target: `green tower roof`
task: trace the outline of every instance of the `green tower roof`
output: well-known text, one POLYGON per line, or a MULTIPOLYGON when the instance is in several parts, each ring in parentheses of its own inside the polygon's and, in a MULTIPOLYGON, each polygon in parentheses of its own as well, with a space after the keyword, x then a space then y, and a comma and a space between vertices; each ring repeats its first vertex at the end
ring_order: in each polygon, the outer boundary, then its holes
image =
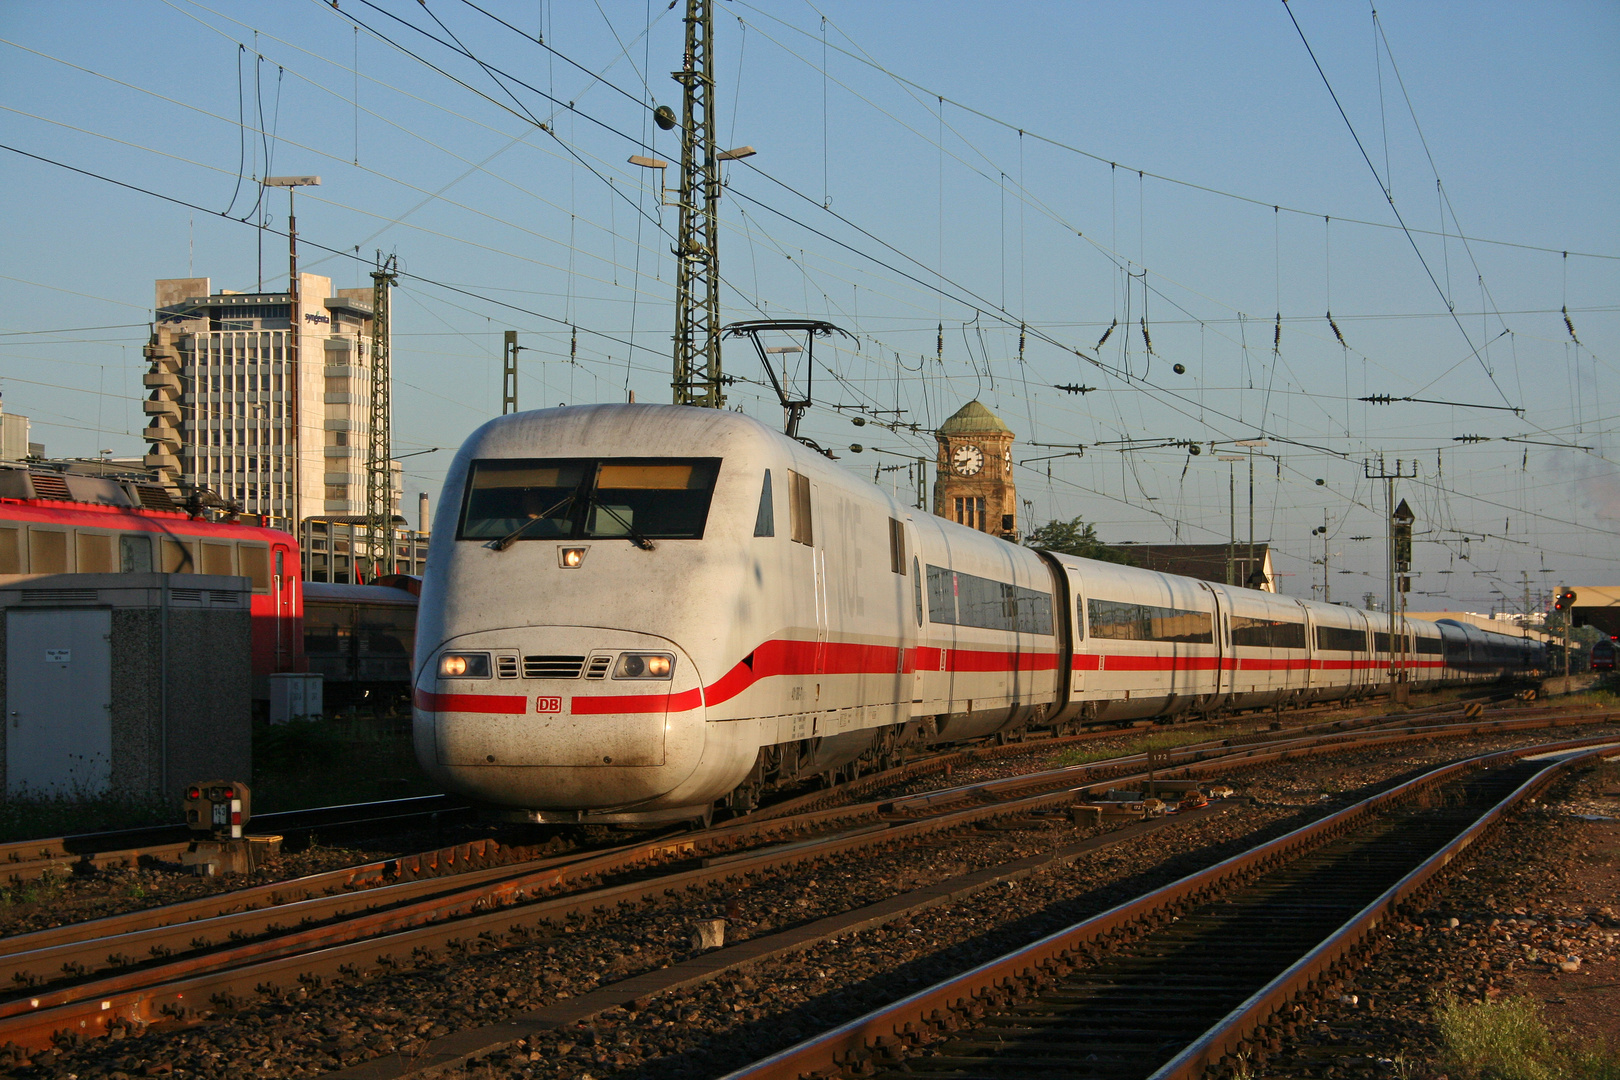
POLYGON ((998 432, 1011 433, 1011 429, 997 416, 977 400, 972 400, 965 405, 944 422, 938 433, 943 435, 962 434, 974 432, 998 432))

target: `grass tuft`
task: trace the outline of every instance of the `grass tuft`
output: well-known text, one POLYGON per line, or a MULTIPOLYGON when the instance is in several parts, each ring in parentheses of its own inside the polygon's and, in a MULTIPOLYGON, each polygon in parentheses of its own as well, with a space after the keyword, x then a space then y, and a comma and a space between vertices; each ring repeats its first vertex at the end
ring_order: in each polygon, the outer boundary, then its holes
POLYGON ((1218 740, 1229 737, 1231 733, 1223 733, 1208 729, 1194 730, 1170 730, 1145 734, 1129 741, 1126 745, 1101 748, 1081 744, 1063 751, 1055 758, 1054 763, 1061 766, 1082 764, 1134 754, 1142 754, 1149 750, 1168 749, 1181 746, 1218 740))
POLYGON ((1544 1019, 1540 1004, 1527 997, 1502 998, 1496 1001, 1468 1002, 1446 994, 1437 1003, 1434 1016, 1441 1038, 1444 1063, 1460 1080, 1620 1080, 1620 1053, 1597 1047, 1579 1047, 1555 1035, 1544 1019))

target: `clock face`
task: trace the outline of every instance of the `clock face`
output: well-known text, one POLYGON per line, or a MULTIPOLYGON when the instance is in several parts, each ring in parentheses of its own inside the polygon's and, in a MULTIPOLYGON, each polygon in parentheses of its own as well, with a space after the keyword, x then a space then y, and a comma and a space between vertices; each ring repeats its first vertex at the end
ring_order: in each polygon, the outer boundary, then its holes
POLYGON ((984 453, 979 447, 972 445, 961 445, 956 448, 952 456, 952 463, 958 473, 969 476, 977 474, 982 468, 984 463, 984 453))

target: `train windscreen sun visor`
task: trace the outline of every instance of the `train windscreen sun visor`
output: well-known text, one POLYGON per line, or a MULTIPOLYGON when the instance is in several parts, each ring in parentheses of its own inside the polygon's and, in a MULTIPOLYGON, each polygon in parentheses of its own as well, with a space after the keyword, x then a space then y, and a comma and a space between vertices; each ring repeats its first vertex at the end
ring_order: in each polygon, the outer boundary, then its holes
POLYGON ((640 539, 697 539, 702 538, 720 459, 700 459, 533 459, 477 460, 472 463, 458 533, 461 540, 640 539))

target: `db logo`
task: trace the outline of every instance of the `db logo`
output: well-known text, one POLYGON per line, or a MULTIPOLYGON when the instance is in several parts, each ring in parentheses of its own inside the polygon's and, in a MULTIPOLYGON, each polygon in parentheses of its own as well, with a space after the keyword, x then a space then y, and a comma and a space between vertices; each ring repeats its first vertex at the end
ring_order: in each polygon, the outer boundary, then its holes
POLYGON ((553 696, 538 696, 536 700, 536 713, 560 713, 562 709, 562 698, 553 696))

